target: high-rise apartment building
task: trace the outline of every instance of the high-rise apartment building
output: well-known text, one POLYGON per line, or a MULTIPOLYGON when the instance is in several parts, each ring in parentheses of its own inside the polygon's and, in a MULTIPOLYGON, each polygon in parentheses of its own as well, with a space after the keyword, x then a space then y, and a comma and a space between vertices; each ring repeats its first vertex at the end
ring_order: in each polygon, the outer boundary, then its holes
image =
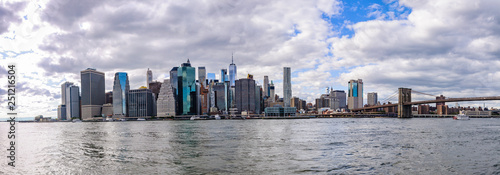
POLYGON ((124 72, 117 72, 115 74, 113 88, 113 115, 116 117, 124 117, 128 116, 128 104, 127 106, 128 100, 128 93, 130 89, 129 83, 128 74, 124 72))
POLYGON ((369 106, 373 106, 377 105, 378 99, 378 97, 376 96, 378 96, 376 92, 371 92, 373 93, 367 93, 367 103, 369 106))
POLYGON ((234 65, 234 60, 232 57, 232 62, 229 66, 229 77, 230 87, 236 86, 235 85, 235 81, 237 78, 237 68, 235 64, 234 65))
POLYGON ((147 74, 147 79, 146 83, 149 90, 149 82, 150 84, 153 80, 153 76, 152 72, 148 67, 147 74))
POLYGON ((292 94, 291 77, 291 68, 289 67, 284 67, 283 74, 283 97, 284 107, 290 107, 291 100, 292 94))
POLYGON ((359 80, 350 80, 348 83, 348 91, 349 89, 348 98, 348 109, 352 109, 361 108, 363 107, 363 83, 361 79, 357 79, 359 80))
POLYGON ((81 110, 82 117, 81 115, 82 120, 91 119, 96 116, 101 116, 101 108, 105 101, 105 76, 103 72, 95 71, 97 70, 92 68, 88 68, 85 70, 81 71, 81 103, 82 107, 81 110))

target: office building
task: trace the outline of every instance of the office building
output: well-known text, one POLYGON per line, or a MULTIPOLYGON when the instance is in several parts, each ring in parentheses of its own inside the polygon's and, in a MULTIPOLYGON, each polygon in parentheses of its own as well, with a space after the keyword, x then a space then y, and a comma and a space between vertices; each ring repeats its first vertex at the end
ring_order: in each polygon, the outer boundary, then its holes
POLYGON ((363 83, 361 79, 357 79, 359 80, 350 80, 348 83, 348 91, 349 89, 348 98, 348 109, 352 109, 361 108, 363 107, 363 83))
POLYGON ((263 109, 262 102, 262 92, 263 94, 262 90, 262 86, 258 85, 256 85, 255 88, 255 112, 256 114, 260 114, 263 109))
POLYGON ((170 79, 171 87, 175 88, 174 89, 174 93, 175 92, 178 86, 178 80, 177 82, 178 74, 178 67, 173 67, 170 72, 170 79))
POLYGON ((80 119, 80 96, 79 87, 74 85, 72 85, 66 88, 66 119, 69 120, 74 118, 79 119, 80 119))
POLYGON ((156 116, 161 117, 175 116, 175 98, 174 93, 172 85, 171 87, 170 79, 165 79, 161 87, 160 92, 158 96, 157 103, 157 112, 156 116))
POLYGON ((61 85, 61 103, 62 105, 66 105, 66 89, 70 86, 74 85, 74 83, 70 82, 66 82, 62 84, 61 85))
POLYGON ((269 81, 268 76, 264 76, 263 85, 263 97, 267 97, 271 96, 269 94, 269 81))
POLYGON ((151 82, 149 83, 149 87, 148 90, 149 88, 152 92, 155 98, 154 100, 156 101, 158 98, 159 94, 162 84, 163 83, 156 81, 151 82))
MULTIPOLYGON (((101 116, 101 108, 105 101, 105 76, 103 72, 96 71, 96 69, 88 68, 88 69, 81 71, 81 103, 82 107, 81 111, 82 117, 81 115, 82 120, 91 119, 96 116, 101 116)), ((68 105, 66 108, 68 109, 68 105)))
POLYGON ((130 90, 128 93, 128 109, 129 113, 128 116, 131 117, 148 117, 153 116, 154 109, 153 105, 155 105, 153 98, 153 95, 150 89, 142 88, 143 89, 138 89, 130 90))
POLYGON ((191 66, 189 59, 188 58, 187 63, 183 63, 178 70, 178 87, 177 94, 178 107, 177 111, 179 115, 197 115, 197 98, 196 87, 195 68, 191 66))
POLYGON ((290 107, 290 102, 292 95, 291 77, 291 68, 289 67, 284 67, 283 76, 283 101, 285 106, 283 107, 290 107))
POLYGON ((373 93, 367 93, 367 105, 372 106, 373 106, 377 105, 378 99, 378 97, 376 96, 378 96, 376 92, 371 92, 373 93))
POLYGON ((67 120, 66 113, 66 105, 59 105, 58 108, 58 120, 67 120))
POLYGON ((275 97, 275 88, 272 80, 271 79, 271 84, 269 86, 269 97, 271 100, 271 102, 276 102, 275 97))
POLYGON ((255 99, 256 91, 256 87, 255 80, 247 78, 248 79, 240 79, 235 81, 235 98, 236 106, 239 114, 240 112, 240 115, 242 111, 246 111, 249 113, 255 113, 256 105, 255 99))
POLYGON ((153 76, 152 72, 148 67, 147 74, 147 78, 146 85, 148 88, 149 90, 149 82, 150 84, 153 80, 153 76))
POLYGON ((207 84, 206 83, 206 71, 205 67, 198 67, 198 80, 200 83, 201 84, 202 84, 205 88, 207 84))
POLYGON ((66 108, 66 104, 68 103, 66 97, 66 89, 74 84, 70 82, 66 82, 62 84, 61 85, 61 105, 58 106, 58 119, 61 120, 67 120, 66 113, 67 115, 66 108))
POLYGON ((114 112, 113 113, 114 108, 113 110, 113 104, 111 103, 105 103, 107 104, 103 104, 102 111, 102 115, 105 117, 112 117, 114 112))
POLYGON ((215 107, 220 111, 227 111, 228 107, 227 102, 227 87, 225 83, 215 83, 213 86, 214 95, 215 99, 214 101, 215 103, 215 107))
POLYGON ((110 103, 112 104, 113 102, 113 91, 108 91, 110 92, 105 93, 105 104, 110 103))
POLYGON ((347 99, 345 91, 341 90, 334 90, 332 89, 330 93, 331 100, 330 101, 330 108, 335 110, 339 109, 338 110, 346 109, 347 108, 346 97, 347 99))
POLYGON ((234 65, 234 60, 232 56, 232 62, 229 67, 229 77, 230 87, 236 86, 235 85, 235 81, 237 78, 237 68, 235 64, 234 65))
POLYGON ((129 83, 128 74, 124 72, 117 72, 115 74, 113 88, 113 115, 118 118, 125 117, 128 115, 127 102, 128 104, 128 93, 130 89, 129 83))
POLYGON ((227 69, 221 69, 220 82, 224 82, 229 81, 227 73, 227 69))

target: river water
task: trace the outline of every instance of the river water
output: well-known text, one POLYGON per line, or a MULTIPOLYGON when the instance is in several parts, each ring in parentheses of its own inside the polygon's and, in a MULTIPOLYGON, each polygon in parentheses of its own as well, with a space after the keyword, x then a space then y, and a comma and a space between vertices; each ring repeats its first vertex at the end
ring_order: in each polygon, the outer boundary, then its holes
POLYGON ((254 120, 169 121, 104 122, 88 123, 16 123, 16 168, 7 166, 8 123, 0 121, 0 143, 1 147, 0 174, 186 174, 477 174, 500 174, 500 119, 472 119, 468 121, 455 121, 451 119, 428 119, 364 118, 360 119, 349 118, 345 119, 254 120))

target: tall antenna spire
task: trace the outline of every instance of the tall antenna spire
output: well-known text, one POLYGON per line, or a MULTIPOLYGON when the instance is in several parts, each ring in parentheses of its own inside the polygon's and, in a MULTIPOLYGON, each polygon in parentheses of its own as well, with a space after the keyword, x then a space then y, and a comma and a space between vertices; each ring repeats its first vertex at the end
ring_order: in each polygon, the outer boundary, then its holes
POLYGON ((232 54, 232 64, 234 64, 234 51, 232 54))

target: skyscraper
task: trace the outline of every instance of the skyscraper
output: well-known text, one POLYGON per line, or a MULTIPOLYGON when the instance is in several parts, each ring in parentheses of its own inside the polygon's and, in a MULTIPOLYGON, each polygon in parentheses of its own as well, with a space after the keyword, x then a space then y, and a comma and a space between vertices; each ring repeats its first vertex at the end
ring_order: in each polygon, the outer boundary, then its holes
POLYGON ((205 67, 198 67, 198 79, 201 85, 204 85, 202 86, 206 87, 206 81, 205 83, 206 77, 206 71, 205 67))
POLYGON ((189 59, 188 58, 187 63, 183 63, 179 69, 178 70, 178 95, 177 99, 179 102, 178 110, 179 114, 184 115, 194 115, 197 113, 196 106, 197 108, 196 98, 197 100, 196 89, 195 68, 191 66, 189 59))
POLYGON ((128 93, 130 89, 129 83, 128 74, 124 72, 116 72, 115 75, 113 89, 113 115, 116 117, 126 117, 128 114, 128 110, 127 106, 128 100, 128 93))
POLYGON ((378 99, 377 95, 378 96, 376 92, 371 92, 373 93, 368 93, 367 96, 367 104, 371 106, 375 106, 377 103, 378 99))
POLYGON ((220 77, 222 77, 220 79, 222 83, 228 81, 229 81, 227 73, 227 69, 221 69, 221 73, 220 77))
POLYGON ((170 81, 171 85, 174 89, 174 92, 176 92, 176 90, 178 87, 178 67, 173 67, 170 72, 170 81))
POLYGON ((268 97, 269 95, 269 89, 268 91, 269 85, 269 80, 267 74, 265 77, 264 75, 263 93, 263 97, 268 97))
POLYGON ((291 68, 289 67, 284 67, 283 76, 283 97, 284 107, 290 107, 291 97, 292 97, 291 80, 291 68))
POLYGON ((348 83, 348 91, 349 89, 348 96, 348 109, 352 109, 359 108, 363 107, 363 83, 361 79, 357 79, 359 80, 350 80, 348 83))
POLYGON ((75 85, 71 82, 66 82, 62 84, 61 85, 61 103, 62 105, 66 105, 66 89, 70 86, 75 85))
POLYGON ((105 76, 103 72, 95 71, 97 70, 92 68, 88 68, 85 70, 81 71, 81 94, 82 116, 82 120, 91 119, 95 116, 101 116, 101 108, 104 103, 105 99, 105 76))
POLYGON ((145 89, 140 89, 130 90, 128 93, 128 101, 129 117, 146 117, 156 115, 154 112, 154 108, 153 105, 155 105, 153 97, 153 95, 150 89, 147 89, 143 88, 145 89))
POLYGON ((172 87, 169 79, 165 79, 163 84, 162 84, 157 102, 157 116, 160 117, 175 116, 175 99, 173 89, 172 87))
POLYGON ((62 84, 61 85, 61 104, 58 108, 58 119, 61 120, 67 120, 66 113, 67 115, 66 108, 67 110, 66 105, 68 103, 66 97, 66 89, 74 84, 70 82, 66 82, 62 84))
POLYGON ((234 60, 232 56, 232 62, 229 66, 229 75, 230 87, 236 86, 235 85, 235 81, 237 78, 237 68, 235 64, 234 65, 234 60))
POLYGON ((66 92, 66 116, 67 120, 74 118, 80 119, 80 98, 79 87, 74 85, 70 85, 72 86, 67 87, 66 92))
POLYGON ((256 92, 256 87, 255 80, 246 78, 248 79, 240 79, 235 81, 235 96, 236 106, 238 110, 238 113, 241 113, 243 111, 252 112, 256 112, 256 96, 255 98, 256 92))
POLYGON ((153 75, 151 70, 148 68, 147 73, 147 82, 146 83, 149 90, 149 83, 151 83, 153 79, 153 75))
POLYGON ((269 87, 269 96, 270 94, 269 98, 271 98, 271 101, 274 102, 275 102, 275 88, 272 80, 271 79, 271 83, 269 87))

